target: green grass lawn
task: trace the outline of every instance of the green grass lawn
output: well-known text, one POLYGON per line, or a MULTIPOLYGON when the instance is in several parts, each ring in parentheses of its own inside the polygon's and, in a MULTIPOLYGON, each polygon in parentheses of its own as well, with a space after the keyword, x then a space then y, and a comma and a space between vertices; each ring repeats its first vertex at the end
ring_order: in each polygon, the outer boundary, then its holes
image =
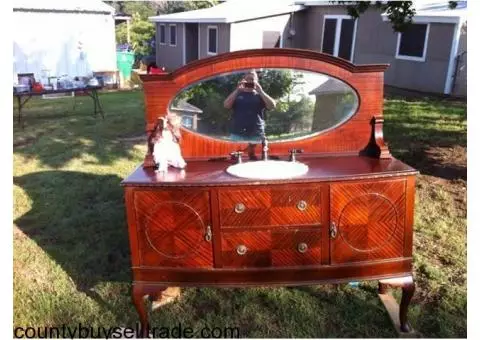
MULTIPOLYGON (((122 137, 141 135, 144 128, 143 94, 139 92, 119 92, 99 95, 106 113, 105 120, 93 116, 92 101, 87 97, 79 97, 76 110, 72 113, 72 99, 32 100, 25 109, 26 123, 24 131, 14 124, 14 325, 39 327, 83 324, 91 326, 134 326, 138 319, 130 298, 130 260, 121 181, 142 161, 146 146, 144 142, 127 140, 122 137)), ((391 99, 385 102, 385 135, 394 156, 422 171, 417 183, 414 248, 414 260, 417 288, 409 313, 412 326, 424 337, 467 337, 466 239, 466 103, 434 100, 411 101, 391 99)), ((152 313, 152 325, 160 327, 182 324, 197 330, 203 327, 239 327, 241 337, 396 337, 388 316, 376 295, 376 282, 362 282, 358 288, 345 285, 330 285, 288 289, 284 288, 232 289, 184 289, 180 300, 152 313)))

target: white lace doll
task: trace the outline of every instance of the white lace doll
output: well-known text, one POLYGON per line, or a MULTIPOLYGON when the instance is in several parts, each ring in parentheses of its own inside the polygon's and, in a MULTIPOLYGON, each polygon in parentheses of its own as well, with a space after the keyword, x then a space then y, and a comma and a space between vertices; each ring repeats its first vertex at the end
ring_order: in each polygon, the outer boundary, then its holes
POLYGON ((186 163, 181 154, 181 151, 179 143, 181 137, 180 132, 180 118, 174 114, 168 114, 167 116, 159 118, 159 123, 157 126, 153 140, 154 143, 153 152, 154 161, 157 166, 157 171, 162 171, 164 172, 168 170, 168 166, 171 166, 182 169, 186 167, 186 163))

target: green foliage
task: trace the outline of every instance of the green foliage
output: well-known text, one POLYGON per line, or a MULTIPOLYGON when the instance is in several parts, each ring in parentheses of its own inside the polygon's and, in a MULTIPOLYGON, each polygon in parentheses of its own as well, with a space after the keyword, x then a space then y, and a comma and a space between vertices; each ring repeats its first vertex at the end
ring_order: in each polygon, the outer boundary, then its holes
MULTIPOLYGON (((153 45, 151 43, 155 36, 155 25, 147 19, 158 14, 166 14, 210 7, 216 5, 219 1, 104 1, 109 5, 115 8, 116 13, 122 13, 131 15, 132 19, 130 27, 130 35, 133 51, 138 55, 142 56, 147 55, 151 55, 155 53, 153 45)), ((127 26, 126 22, 116 25, 116 40, 117 44, 124 44, 128 42, 127 26)))
POLYGON ((160 6, 159 11, 162 13, 174 13, 195 10, 199 9, 208 8, 217 5, 220 1, 211 0, 213 1, 164 1, 160 6))
POLYGON ((312 118, 314 111, 314 101, 307 96, 303 96, 297 101, 287 101, 283 100, 279 102, 274 110, 268 112, 266 122, 266 133, 272 141, 277 138, 285 138, 289 135, 295 135, 297 138, 302 132, 308 134, 311 132, 312 118))
POLYGON ((202 132, 219 136, 227 134, 229 130, 230 115, 228 110, 223 107, 223 103, 226 98, 236 87, 243 75, 243 72, 214 78, 197 84, 180 94, 174 101, 174 106, 180 100, 184 100, 195 106, 203 110, 199 124, 199 128, 202 132))
POLYGON ((144 55, 149 55, 154 52, 152 47, 150 43, 155 36, 155 27, 153 23, 148 21, 143 20, 139 14, 135 13, 133 16, 130 35, 131 34, 132 47, 137 54, 144 55))
POLYGON ((260 83, 265 92, 269 94, 273 99, 279 99, 291 93, 293 88, 298 81, 299 78, 301 78, 301 74, 292 72, 288 70, 265 70, 261 75, 260 83))
POLYGON ((131 15, 138 14, 142 20, 147 20, 149 16, 153 16, 157 14, 157 7, 155 3, 156 2, 144 1, 126 1, 128 2, 124 2, 124 12, 131 15))
POLYGON ((149 1, 103 1, 107 4, 115 8, 116 13, 120 13, 133 15, 134 13, 138 13, 143 19, 147 19, 150 16, 157 15, 157 9, 159 5, 155 2, 149 1))

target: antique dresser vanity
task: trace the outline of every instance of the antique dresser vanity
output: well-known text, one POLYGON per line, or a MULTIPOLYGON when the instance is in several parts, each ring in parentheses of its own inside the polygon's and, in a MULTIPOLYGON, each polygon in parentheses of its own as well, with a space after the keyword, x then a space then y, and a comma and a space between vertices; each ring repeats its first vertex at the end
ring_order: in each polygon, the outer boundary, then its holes
POLYGON ((383 74, 388 65, 354 65, 342 59, 311 51, 291 49, 259 49, 228 53, 192 62, 170 74, 141 76, 144 87, 147 135, 151 135, 157 126, 158 118, 172 111, 182 117, 181 149, 188 166, 183 170, 170 167, 166 173, 155 171, 151 139, 144 162, 124 182, 133 276, 133 300, 146 335, 149 317, 143 300, 146 295, 155 296, 168 287, 208 287, 291 286, 346 282, 356 280, 380 280, 379 290, 384 293, 388 285, 401 287, 403 291, 399 319, 402 331, 408 332, 407 308, 414 291, 412 272, 412 232, 416 170, 392 157, 383 138, 383 74), (223 101, 250 69, 256 70, 261 88, 276 101, 276 108, 266 111, 264 138, 231 139, 231 111, 225 108, 223 101))

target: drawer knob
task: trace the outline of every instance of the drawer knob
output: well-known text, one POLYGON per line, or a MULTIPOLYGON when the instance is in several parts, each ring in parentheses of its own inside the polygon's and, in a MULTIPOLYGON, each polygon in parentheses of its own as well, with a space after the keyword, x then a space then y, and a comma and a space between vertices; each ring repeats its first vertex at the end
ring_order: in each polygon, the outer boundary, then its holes
POLYGON ((308 249, 308 245, 305 243, 299 243, 297 248, 300 253, 305 253, 308 249))
POLYGON ((303 211, 307 209, 307 202, 303 200, 300 200, 297 204, 297 208, 301 211, 303 211))
POLYGON ((242 213, 244 212, 246 207, 245 206, 243 203, 237 203, 235 206, 234 211, 238 214, 242 213))
POLYGON ((237 248, 237 254, 241 256, 246 254, 247 252, 247 247, 244 245, 239 245, 237 248))

